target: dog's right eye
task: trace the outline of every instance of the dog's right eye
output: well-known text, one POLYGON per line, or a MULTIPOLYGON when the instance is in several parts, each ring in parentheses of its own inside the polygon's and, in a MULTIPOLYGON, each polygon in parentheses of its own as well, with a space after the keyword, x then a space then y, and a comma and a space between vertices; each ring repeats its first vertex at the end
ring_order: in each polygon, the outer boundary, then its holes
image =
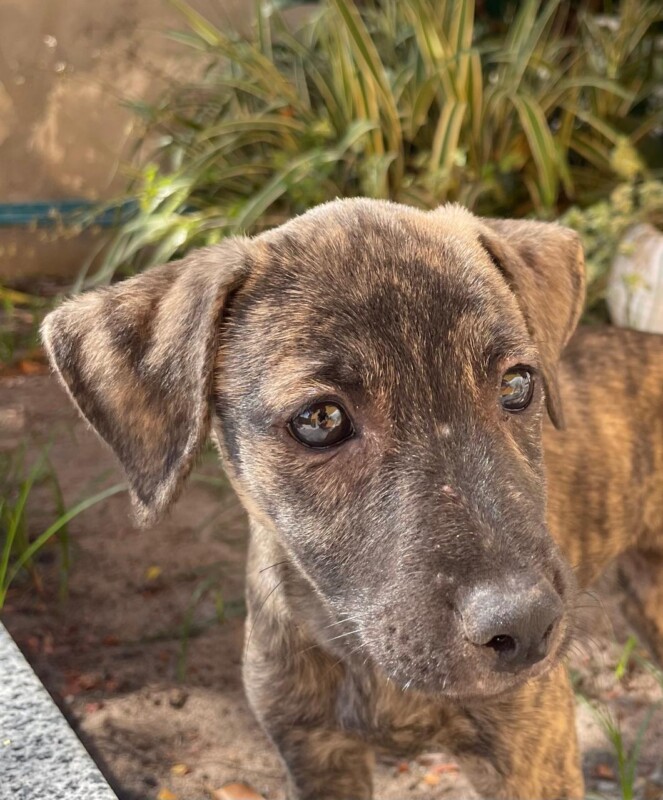
POLYGON ((288 427, 290 432, 295 439, 306 446, 314 448, 325 448, 339 444, 354 435, 354 428, 351 420, 343 408, 339 405, 330 401, 323 401, 312 404, 301 411, 290 421, 288 427))
POLYGON ((518 366, 511 369, 504 374, 501 381, 500 398, 502 407, 507 411, 516 412, 524 410, 530 403, 533 395, 534 384, 531 371, 525 367, 518 366))

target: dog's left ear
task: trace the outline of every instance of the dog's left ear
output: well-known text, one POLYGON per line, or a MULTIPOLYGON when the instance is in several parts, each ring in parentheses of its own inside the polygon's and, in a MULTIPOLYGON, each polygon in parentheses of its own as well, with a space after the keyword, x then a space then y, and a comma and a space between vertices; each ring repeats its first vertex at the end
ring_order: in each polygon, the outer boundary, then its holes
POLYGON ((42 335, 50 360, 78 408, 118 457, 128 477, 132 499, 141 523, 151 523, 173 502, 208 434, 211 414, 213 371, 221 318, 230 294, 243 280, 248 270, 248 247, 244 239, 229 239, 218 245, 192 252, 185 259, 149 269, 143 274, 70 300, 48 315, 42 327, 42 335))
POLYGON ((562 352, 575 330, 583 308, 585 295, 585 276, 583 251, 579 236, 574 231, 556 224, 531 221, 481 219, 480 241, 514 293, 524 316, 530 333, 540 352, 547 407, 551 419, 557 429, 565 427, 557 380, 557 367, 562 352))

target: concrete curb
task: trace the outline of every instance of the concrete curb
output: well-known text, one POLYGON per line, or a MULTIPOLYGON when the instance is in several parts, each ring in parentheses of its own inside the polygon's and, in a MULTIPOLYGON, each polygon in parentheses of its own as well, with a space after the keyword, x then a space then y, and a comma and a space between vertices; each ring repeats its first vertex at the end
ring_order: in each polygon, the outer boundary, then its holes
POLYGON ((3 626, 0 623, 0 800, 118 800, 116 796, 83 746, 3 626))

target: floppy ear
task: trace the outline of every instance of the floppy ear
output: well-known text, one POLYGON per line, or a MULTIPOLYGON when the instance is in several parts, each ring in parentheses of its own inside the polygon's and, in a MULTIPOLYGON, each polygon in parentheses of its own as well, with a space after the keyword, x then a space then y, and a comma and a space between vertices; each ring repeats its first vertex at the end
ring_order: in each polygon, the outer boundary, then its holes
POLYGON ((557 382, 557 367, 562 352, 576 328, 583 308, 585 293, 584 257, 580 239, 574 231, 553 223, 526 221, 481 219, 480 241, 514 293, 524 316, 530 333, 540 352, 548 413, 556 428, 564 428, 564 422, 557 382))
POLYGON ((219 322, 227 296, 244 277, 247 249, 245 240, 235 239, 194 252, 183 260, 156 267, 136 277, 70 300, 47 316, 41 331, 51 363, 81 412, 113 450, 127 473, 131 494, 140 522, 150 524, 174 499, 209 431, 213 367, 219 322))

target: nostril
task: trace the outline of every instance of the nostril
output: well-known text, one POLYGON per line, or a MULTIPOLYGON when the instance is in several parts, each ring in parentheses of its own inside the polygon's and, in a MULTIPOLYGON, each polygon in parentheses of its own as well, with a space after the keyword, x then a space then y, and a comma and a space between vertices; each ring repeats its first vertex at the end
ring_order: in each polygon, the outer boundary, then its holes
POLYGON ((536 583, 514 578, 510 581, 477 585, 457 600, 462 632, 466 640, 480 649, 491 668, 498 670, 512 670, 528 667, 546 658, 553 647, 563 612, 562 600, 546 580, 536 583))
POLYGON ((515 653, 517 648, 517 644, 514 638, 508 635, 496 635, 487 642, 485 646, 493 650, 501 655, 509 655, 515 653))

